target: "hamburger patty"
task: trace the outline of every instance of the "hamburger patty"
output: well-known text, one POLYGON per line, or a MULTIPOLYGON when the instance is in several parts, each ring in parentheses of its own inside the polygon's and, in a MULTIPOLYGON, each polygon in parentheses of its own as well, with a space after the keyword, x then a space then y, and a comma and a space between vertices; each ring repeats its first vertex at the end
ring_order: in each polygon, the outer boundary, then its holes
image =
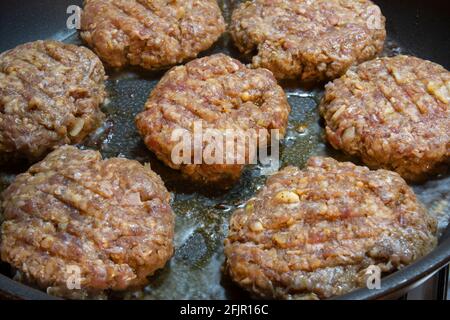
POLYGON ((22 273, 25 279, 52 294, 72 297, 81 295, 98 293, 104 290, 122 290, 146 284, 148 275, 163 267, 173 252, 174 217, 169 204, 170 196, 159 176, 148 167, 127 159, 117 158, 103 160, 97 151, 82 151, 70 146, 64 146, 51 153, 42 161, 34 165, 25 173, 18 176, 2 195, 2 208, 4 221, 1 230, 1 258, 22 273), (81 291, 71 291, 66 288, 72 266, 80 270, 81 291))
POLYGON ((383 273, 390 273, 411 263, 431 251, 436 245, 436 222, 419 202, 413 192, 397 173, 384 170, 372 171, 365 167, 356 166, 350 163, 341 163, 329 158, 316 157, 309 160, 307 167, 303 170, 293 167, 288 167, 269 178, 264 188, 241 209, 236 210, 231 219, 229 234, 225 242, 226 269, 236 283, 259 297, 288 299, 307 298, 326 298, 344 294, 366 285, 366 271, 369 266, 378 266, 383 273))
POLYGON ((351 65, 372 59, 382 51, 386 35, 385 26, 385 19, 378 7, 368 0, 261 0, 252 0, 241 4, 232 14, 231 34, 238 49, 247 54, 257 53, 253 58, 253 66, 268 68, 279 79, 298 78, 305 82, 329 80, 342 75, 351 65))
POLYGON ((147 69, 157 69, 180 63, 187 59, 196 57, 198 53, 207 49, 218 39, 225 30, 225 23, 218 6, 216 0, 159 0, 155 1, 135 0, 86 0, 81 22, 81 36, 105 62, 114 67, 123 67, 129 65, 138 65, 147 69))
POLYGON ((350 70, 341 78, 326 86, 326 92, 320 108, 326 122, 327 137, 332 146, 349 154, 359 156, 370 167, 394 170, 407 179, 412 181, 423 180, 430 174, 449 164, 450 151, 450 73, 441 66, 431 62, 408 56, 397 56, 392 58, 377 59, 363 64, 350 70))
MULTIPOLYGON (((175 130, 183 130, 185 134, 194 137, 194 123, 201 122, 204 131, 211 129, 225 136, 227 128, 244 133, 253 129, 257 132, 262 129, 276 129, 280 130, 280 136, 284 135, 290 110, 285 93, 277 83, 271 72, 265 69, 248 69, 239 61, 222 54, 217 54, 207 57, 194 60, 183 66, 175 67, 164 76, 151 94, 143 112, 136 117, 137 126, 146 144, 161 160, 174 169, 180 170, 191 178, 200 182, 233 182, 239 178, 243 168, 242 164, 207 164, 204 158, 201 164, 175 164, 172 160, 172 153, 178 142, 171 139, 175 130)), ((245 147, 246 157, 248 161, 249 146, 245 147)), ((201 146, 203 152, 207 146, 204 142, 201 146)), ((193 143, 191 154, 194 154, 193 143)))
POLYGON ((32 161, 40 159, 56 146, 64 144, 73 144, 78 143, 101 123, 104 116, 99 107, 105 96, 104 82, 105 74, 101 61, 89 50, 85 48, 53 41, 37 41, 21 45, 0 55, 0 162, 5 162, 17 158, 26 158, 32 161))

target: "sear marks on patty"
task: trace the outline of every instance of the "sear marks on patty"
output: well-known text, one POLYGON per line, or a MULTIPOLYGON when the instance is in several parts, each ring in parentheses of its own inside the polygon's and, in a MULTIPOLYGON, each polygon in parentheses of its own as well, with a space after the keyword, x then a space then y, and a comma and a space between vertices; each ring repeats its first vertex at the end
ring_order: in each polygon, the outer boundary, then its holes
POLYGON ((252 0, 241 4, 233 13, 230 31, 238 50, 247 54, 256 54, 253 58, 253 66, 267 68, 272 71, 278 79, 299 79, 305 82, 329 80, 342 75, 350 66, 373 58, 382 51, 386 36, 385 19, 378 7, 368 0, 355 1, 351 0, 252 0))
POLYGON ((113 67, 123 67, 129 65, 138 65, 147 69, 157 69, 180 63, 187 59, 196 57, 201 52, 212 46, 225 30, 226 26, 219 7, 215 0, 159 0, 155 1, 135 0, 86 0, 81 22, 81 36, 87 43, 103 60, 113 67))
MULTIPOLYGON (((203 159, 201 164, 175 164, 172 160, 172 151, 179 142, 171 139, 175 130, 182 130, 193 139, 194 133, 194 123, 201 122, 204 134, 210 129, 225 136, 227 128, 246 135, 251 129, 258 133, 262 129, 267 129, 270 136, 271 129, 278 129, 281 137, 285 134, 290 108, 283 90, 277 83, 271 72, 265 69, 248 69, 242 63, 223 54, 217 54, 192 61, 184 66, 175 67, 164 76, 151 94, 143 112, 136 117, 137 126, 147 146, 167 165, 182 172, 198 182, 214 183, 223 182, 227 184, 238 179, 244 166, 240 164, 209 164, 203 159)), ((245 140, 245 154, 248 161, 249 151, 248 140, 245 140)), ((207 146, 205 141, 202 146, 202 153, 207 146)), ((193 149, 190 154, 195 155, 193 149)))
POLYGON ((42 161, 31 167, 26 173, 19 175, 2 196, 2 208, 4 220, 1 231, 1 258, 21 272, 29 282, 33 283, 53 294, 69 297, 77 297, 95 294, 107 289, 118 290, 142 286, 147 283, 147 277, 163 266, 173 253, 174 217, 169 203, 170 197, 160 177, 149 168, 135 161, 119 158, 103 160, 97 151, 82 151, 70 146, 64 146, 51 153, 42 161), (67 290, 67 284, 72 266, 79 268, 81 277, 81 291, 67 290))
POLYGON ((94 53, 85 48, 53 41, 37 41, 21 45, 0 55, 0 162, 5 162, 17 158, 25 158, 33 161, 38 160, 44 156, 56 146, 67 144, 75 144, 79 142, 99 125, 104 116, 99 107, 105 96, 104 82, 105 74, 102 63, 94 53))
POLYGON ((347 293, 366 284, 366 270, 370 265, 378 266, 383 273, 390 273, 407 265, 431 251, 436 245, 436 222, 419 202, 413 192, 397 173, 384 170, 371 171, 367 168, 348 163, 341 163, 329 158, 314 157, 310 159, 304 171, 294 167, 288 167, 269 178, 264 188, 241 209, 236 210, 231 219, 229 234, 225 242, 226 269, 236 283, 259 297, 287 299, 322 299, 347 293))
POLYGON ((326 86, 326 92, 320 108, 326 122, 327 137, 332 146, 349 154, 359 156, 370 167, 394 170, 407 180, 416 181, 423 180, 432 173, 440 171, 442 167, 448 166, 450 153, 450 73, 441 66, 431 62, 408 56, 396 56, 398 57, 377 59, 363 64, 350 70, 341 78, 326 86))

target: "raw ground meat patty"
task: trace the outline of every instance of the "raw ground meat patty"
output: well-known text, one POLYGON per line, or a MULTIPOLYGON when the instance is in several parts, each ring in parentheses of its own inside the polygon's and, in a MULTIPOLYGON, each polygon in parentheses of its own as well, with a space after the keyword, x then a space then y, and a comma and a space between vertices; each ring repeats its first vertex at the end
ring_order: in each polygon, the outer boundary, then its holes
POLYGON ((104 82, 105 74, 102 63, 94 53, 85 48, 54 41, 37 41, 21 45, 0 55, 0 163, 19 158, 26 158, 32 161, 38 160, 58 145, 78 143, 101 123, 104 116, 99 107, 105 96, 104 82))
POLYGON ((81 36, 105 62, 114 67, 122 67, 128 65, 138 65, 147 69, 157 69, 180 63, 187 59, 196 57, 198 53, 211 47, 225 30, 225 23, 216 0, 159 0, 155 1, 139 0, 86 0, 81 21, 81 36))
POLYGON ((282 79, 298 78, 305 82, 329 80, 342 75, 351 65, 372 59, 383 50, 386 35, 385 26, 385 19, 378 7, 368 0, 253 0, 241 4, 233 13, 230 29, 235 43, 239 50, 247 54, 257 53, 253 58, 253 66, 267 68, 272 71, 277 78, 282 79))
POLYGON ((68 145, 57 149, 16 179, 2 195, 2 208, 4 221, 1 230, 1 259, 19 270, 25 279, 52 294, 75 297, 96 293, 106 289, 121 290, 144 285, 147 281, 146 277, 165 265, 173 252, 174 217, 169 203, 170 197, 160 177, 149 168, 134 161, 121 158, 102 159, 97 151, 82 151, 68 145), (72 266, 79 267, 81 278, 81 291, 69 291, 66 286, 72 266))
POLYGON ((450 153, 450 73, 441 66, 431 62, 408 56, 398 56, 391 58, 384 58, 364 63, 350 70, 341 78, 327 85, 325 96, 320 107, 321 112, 325 119, 327 137, 332 146, 349 154, 359 156, 370 167, 394 170, 407 179, 413 181, 423 180, 430 174, 448 166, 450 153))
MULTIPOLYGON (((200 122, 205 133, 210 129, 225 135, 226 129, 231 129, 245 133, 252 129, 257 132, 261 129, 266 129, 270 135, 270 129, 279 129, 280 137, 284 135, 287 124, 290 107, 283 89, 278 85, 271 72, 265 69, 248 69, 242 63, 223 54, 218 54, 192 61, 184 66, 175 67, 164 76, 151 94, 145 106, 145 110, 136 117, 137 126, 147 146, 164 162, 169 166, 182 172, 198 182, 215 183, 224 182, 225 185, 238 179, 244 166, 240 164, 208 164, 203 158, 201 164, 175 164, 172 160, 172 151, 179 142, 171 140, 175 129, 182 130, 193 139, 194 135, 194 124, 200 122)), ((249 149, 247 144, 245 148, 247 158, 249 149)), ((203 152, 207 145, 203 144, 203 152)), ((194 149, 190 152, 194 156, 194 149)))
POLYGON ((229 234, 225 242, 226 269, 236 283, 259 297, 289 299, 322 299, 344 294, 366 285, 366 270, 371 265, 380 267, 382 272, 389 273, 413 262, 433 249, 436 244, 436 222, 419 202, 413 192, 397 173, 385 170, 371 171, 367 168, 348 163, 341 163, 329 158, 316 157, 309 160, 307 167, 303 170, 293 167, 287 167, 269 178, 264 188, 241 209, 236 210, 231 219, 229 234))

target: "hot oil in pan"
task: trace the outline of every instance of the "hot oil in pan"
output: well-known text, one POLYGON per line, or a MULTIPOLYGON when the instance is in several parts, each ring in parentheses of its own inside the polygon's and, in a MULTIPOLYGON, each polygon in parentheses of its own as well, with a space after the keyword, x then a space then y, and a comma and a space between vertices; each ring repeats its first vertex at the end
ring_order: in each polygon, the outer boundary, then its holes
MULTIPOLYGON (((180 180, 180 174, 160 163, 144 145, 135 127, 134 118, 142 110, 149 94, 165 72, 147 72, 135 69, 118 72, 108 70, 107 88, 109 97, 103 108, 107 116, 107 120, 103 126, 84 143, 83 147, 97 149, 106 157, 124 157, 150 163, 153 169, 160 174, 173 195, 173 208, 176 214, 175 254, 166 267, 150 278, 150 284, 142 291, 115 295, 114 298, 179 299, 215 299, 242 298, 248 296, 235 286, 221 272, 223 261, 222 243, 227 233, 229 218, 233 211, 256 193, 263 185, 266 179, 261 166, 251 166, 246 169, 239 183, 228 192, 197 192, 202 190, 188 182, 180 180)), ((296 83, 283 83, 292 109, 288 130, 280 149, 282 166, 291 165, 303 167, 311 155, 327 155, 342 160, 353 160, 330 148, 324 143, 323 128, 318 111, 318 104, 323 94, 323 88, 309 89, 300 89, 296 83)), ((415 191, 430 211, 439 218, 441 229, 445 228, 450 214, 448 206, 450 177, 430 181, 424 185, 414 187, 415 191)), ((229 37, 224 35, 212 49, 201 56, 222 52, 244 61, 248 61, 245 57, 241 57, 231 44, 229 37)), ((4 189, 12 180, 16 174, 27 169, 23 167, 19 172, 0 172, 0 190, 4 189)), ((384 55, 393 55, 406 52, 402 50, 392 41, 388 41, 384 55)), ((230 9, 238 1, 227 1, 222 6, 226 17, 229 21, 230 9)), ((75 36, 66 41, 80 45, 79 38, 75 36)))

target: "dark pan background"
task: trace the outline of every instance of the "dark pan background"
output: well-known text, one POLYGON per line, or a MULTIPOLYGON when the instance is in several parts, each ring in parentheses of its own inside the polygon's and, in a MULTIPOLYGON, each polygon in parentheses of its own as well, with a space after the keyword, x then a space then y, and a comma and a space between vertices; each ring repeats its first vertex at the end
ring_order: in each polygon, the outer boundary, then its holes
MULTIPOLYGON (((108 70, 109 79, 107 83, 109 101, 103 108, 108 117, 106 123, 81 146, 99 150, 106 157, 121 156, 151 163, 153 169, 159 173, 174 196, 173 206, 177 216, 176 225, 176 253, 168 265, 151 278, 151 284, 143 291, 124 294, 129 298, 172 299, 219 299, 244 298, 249 297, 229 281, 220 271, 223 260, 222 243, 227 231, 229 217, 235 208, 251 197, 265 181, 259 166, 250 167, 246 170, 239 184, 227 193, 211 190, 206 191, 181 180, 178 173, 166 168, 145 148, 134 126, 134 117, 142 108, 149 93, 164 72, 147 72, 135 69, 120 72, 108 70)), ((375 2, 380 5, 388 23, 388 39, 384 55, 393 55, 401 53, 411 54, 440 63, 449 69, 450 35, 450 0, 385 0, 375 2)), ((67 6, 73 4, 81 5, 82 1, 70 0, 45 0, 25 1, 1 0, 0 5, 0 52, 10 49, 21 43, 41 39, 51 38, 81 44, 80 40, 75 32, 66 28, 67 6)), ((291 164, 301 167, 311 155, 329 155, 341 160, 352 160, 329 148, 323 140, 323 129, 316 109, 324 88, 305 89, 292 82, 283 84, 293 109, 290 119, 287 137, 281 147, 283 165, 291 164), (299 132, 298 127, 306 127, 306 132, 299 132)), ((441 246, 426 258, 400 272, 383 279, 381 291, 360 290, 346 297, 350 298, 390 298, 398 296, 416 282, 443 266, 450 258, 450 240, 444 234, 441 238, 441 246)), ((431 212, 439 218, 441 230, 445 230, 449 216, 450 179, 447 175, 432 179, 426 184, 413 186, 416 192, 431 212)), ((13 297, 43 298, 39 293, 9 280, 15 273, 4 263, 0 268, 0 291, 7 292, 13 297)), ((28 169, 26 164, 8 168, 0 168, 0 191, 6 187, 17 174, 28 169)), ((238 53, 225 34, 217 44, 202 56, 217 52, 223 52, 245 61, 238 53)), ((233 7, 240 1, 227 0, 221 2, 224 14, 228 18, 233 7)), ((115 295, 118 299, 124 295, 115 295)))

